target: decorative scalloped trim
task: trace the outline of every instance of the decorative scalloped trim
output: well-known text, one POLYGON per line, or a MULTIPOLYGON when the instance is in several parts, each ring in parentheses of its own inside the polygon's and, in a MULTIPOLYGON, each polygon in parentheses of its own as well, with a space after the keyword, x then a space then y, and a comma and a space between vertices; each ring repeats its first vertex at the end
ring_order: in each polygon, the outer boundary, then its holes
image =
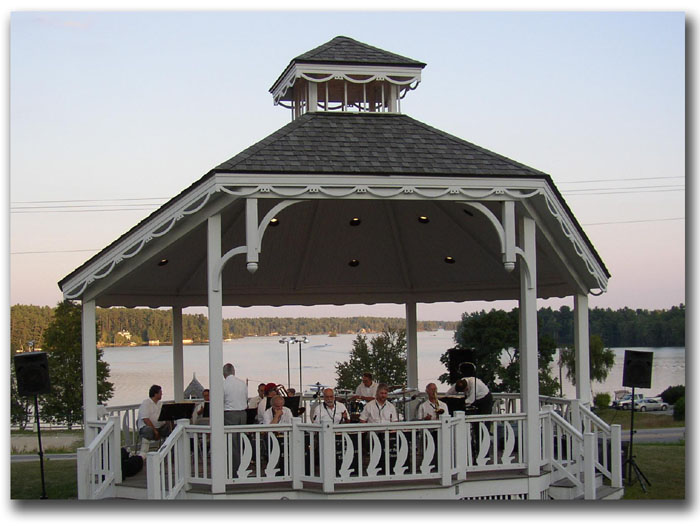
POLYGON ((467 198, 475 200, 485 199, 494 196, 505 196, 515 199, 528 199, 538 195, 543 195, 549 211, 559 223, 563 233, 571 242, 577 255, 585 262, 587 270, 597 280, 602 295, 607 289, 607 280, 596 267, 593 257, 575 233, 573 226, 548 193, 540 189, 529 191, 508 188, 503 186, 495 186, 491 188, 471 189, 455 185, 405 185, 400 187, 383 185, 326 185, 320 184, 291 186, 270 184, 252 185, 216 184, 206 193, 176 211, 128 247, 115 255, 105 264, 64 295, 66 299, 77 299, 90 284, 109 275, 118 264, 139 254, 152 239, 161 237, 171 231, 177 223, 185 217, 197 213, 207 204, 214 193, 219 192, 242 198, 261 193, 288 199, 308 195, 315 197, 324 196, 337 199, 357 194, 366 194, 379 199, 390 199, 402 196, 417 196, 427 199, 437 199, 449 195, 459 199, 467 198))

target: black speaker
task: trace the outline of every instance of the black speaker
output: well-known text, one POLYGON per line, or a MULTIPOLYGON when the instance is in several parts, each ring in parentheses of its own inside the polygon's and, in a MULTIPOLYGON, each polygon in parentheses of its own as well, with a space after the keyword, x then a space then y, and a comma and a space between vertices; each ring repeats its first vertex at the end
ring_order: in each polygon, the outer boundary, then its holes
POLYGON ((31 396, 39 394, 45 394, 50 392, 50 382, 47 355, 45 352, 30 352, 15 355, 14 360, 18 391, 19 396, 31 396))
POLYGON ((462 377, 474 375, 475 359, 475 349, 467 349, 453 348, 448 350, 449 383, 453 384, 462 377))
POLYGON ((625 350, 622 386, 627 387, 651 388, 651 377, 653 357, 653 352, 625 350))

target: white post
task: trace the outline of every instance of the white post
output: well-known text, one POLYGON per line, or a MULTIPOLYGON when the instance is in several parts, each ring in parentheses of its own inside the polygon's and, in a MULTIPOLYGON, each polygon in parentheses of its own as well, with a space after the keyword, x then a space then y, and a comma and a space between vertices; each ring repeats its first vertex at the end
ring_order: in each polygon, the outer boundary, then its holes
POLYGON ((89 463, 90 459, 89 450, 87 447, 82 447, 77 449, 77 478, 78 500, 86 500, 91 498, 90 492, 89 475, 89 463))
POLYGON ((184 378, 183 355, 183 338, 182 315, 182 307, 178 306, 173 306, 172 311, 172 332, 173 354, 173 394, 175 402, 182 402, 184 399, 184 378))
POLYGON ((147 481, 147 500, 158 500, 162 499, 162 491, 159 464, 159 456, 158 452, 149 452, 146 459, 147 481))
POLYGON ((221 216, 217 214, 208 219, 207 241, 208 267, 208 303, 209 325, 209 357, 210 403, 211 447, 211 459, 212 493, 225 493, 226 468, 227 462, 224 432, 223 411, 223 346, 222 323, 222 295, 220 279, 215 272, 221 258, 221 216))
POLYGON ((457 467, 457 474, 458 480, 466 480, 467 460, 467 448, 468 440, 467 425, 464 411, 455 411, 454 418, 458 419, 455 431, 455 438, 454 442, 456 463, 457 467))
POLYGON ((574 314, 574 332, 576 391, 576 398, 588 407, 590 407, 592 400, 590 373, 589 327, 589 322, 588 297, 584 294, 577 294, 575 297, 574 314))
POLYGON ((551 414, 554 408, 552 405, 545 405, 542 409, 547 412, 547 417, 544 421, 544 425, 543 436, 545 441, 543 445, 543 458, 546 465, 549 470, 552 471, 553 447, 553 430, 551 414))
POLYGON ((596 442, 594 433, 584 433, 584 458, 583 462, 584 470, 584 500, 596 500, 595 462, 596 456, 596 442))
POLYGON ((292 420, 291 447, 291 462, 292 486, 294 490, 299 490, 303 488, 302 478, 304 471, 304 432, 299 427, 302 421, 300 417, 294 417, 292 420))
POLYGON ((112 467, 115 477, 114 483, 117 484, 122 482, 121 458, 121 432, 119 416, 115 415, 108 418, 113 422, 113 428, 112 433, 109 439, 110 455, 112 462, 112 467))
POLYGON ((440 428, 439 455, 440 461, 439 461, 441 477, 441 482, 442 486, 447 486, 451 484, 452 474, 450 442, 450 438, 449 415, 441 415, 440 420, 441 427, 440 428))
MULTIPOLYGON (((527 459, 527 472, 530 477, 538 477, 540 472, 540 436, 539 411, 538 354, 537 308, 536 263, 536 225, 534 219, 523 216, 520 223, 520 240, 529 271, 532 286, 528 286, 526 264, 521 258, 520 263, 520 298, 519 303, 520 329, 521 409, 526 413, 527 459)), ((540 497, 539 489, 533 483, 529 491, 529 499, 537 501, 540 497)))
MULTIPOLYGON (((96 309, 94 300, 91 300, 82 302, 82 358, 84 422, 97 420, 97 407, 98 403, 97 392, 97 358, 96 335, 96 309)), ((84 425, 84 441, 85 445, 89 445, 95 434, 90 426, 84 425)))
POLYGON ((621 454, 622 456, 621 443, 621 424, 613 424, 611 427, 611 458, 609 458, 611 474, 611 487, 615 488, 619 488, 623 487, 622 474, 622 461, 621 454))
MULTIPOLYGON (((406 319, 407 361, 407 387, 410 389, 418 389, 418 370, 417 347, 417 311, 415 302, 406 302, 406 319)), ((410 421, 413 417, 413 404, 409 405, 409 412, 407 417, 410 421)))
POLYGON ((308 95, 309 93, 307 112, 317 112, 318 96, 318 89, 317 91, 318 84, 314 82, 308 82, 308 95))
POLYGON ((393 84, 389 84, 389 112, 396 113, 397 111, 397 107, 398 93, 399 91, 397 86, 393 84))
POLYGON ((321 473, 324 493, 332 493, 334 490, 335 466, 335 445, 333 428, 331 423, 327 421, 321 425, 320 441, 321 443, 320 453, 321 463, 321 473))

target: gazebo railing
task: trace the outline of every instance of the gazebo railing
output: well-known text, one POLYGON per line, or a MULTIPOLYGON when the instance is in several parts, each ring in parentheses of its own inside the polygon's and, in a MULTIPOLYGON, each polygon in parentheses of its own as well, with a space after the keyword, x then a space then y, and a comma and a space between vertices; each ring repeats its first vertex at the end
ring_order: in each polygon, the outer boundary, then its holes
POLYGON ((147 466, 147 491, 148 499, 175 500, 190 480, 190 444, 187 429, 190 421, 183 419, 177 421, 177 425, 157 452, 148 452, 146 460, 147 466))
POLYGON ((112 496, 114 485, 122 481, 119 420, 116 416, 104 421, 89 422, 86 424, 99 431, 87 447, 78 448, 77 456, 78 499, 86 500, 98 499, 112 496))

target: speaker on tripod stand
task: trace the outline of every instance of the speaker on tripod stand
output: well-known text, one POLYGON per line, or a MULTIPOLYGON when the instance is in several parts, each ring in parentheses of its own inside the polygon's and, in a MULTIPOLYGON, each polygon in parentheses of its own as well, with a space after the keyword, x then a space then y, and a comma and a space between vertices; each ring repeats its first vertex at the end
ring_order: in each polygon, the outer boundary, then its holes
MULTIPOLYGON (((43 456, 43 452, 41 440, 40 421, 38 399, 38 395, 50 393, 51 389, 47 356, 45 352, 28 352, 26 353, 18 354, 14 356, 15 373, 17 384, 18 395, 24 397, 34 396, 34 402, 35 408, 34 413, 37 430, 41 475, 42 492, 41 499, 47 499, 45 484, 43 456)), ((32 347, 34 342, 29 342, 32 347)))
POLYGON ((653 358, 653 353, 649 352, 626 350, 625 354, 623 372, 623 387, 632 387, 632 392, 630 426, 630 440, 627 459, 624 461, 623 472, 625 466, 627 469, 627 483, 630 484, 632 471, 634 471, 645 494, 646 490, 645 482, 650 485, 650 483, 637 464, 633 455, 634 418, 636 398, 635 397, 635 388, 651 388, 651 377, 653 358))

